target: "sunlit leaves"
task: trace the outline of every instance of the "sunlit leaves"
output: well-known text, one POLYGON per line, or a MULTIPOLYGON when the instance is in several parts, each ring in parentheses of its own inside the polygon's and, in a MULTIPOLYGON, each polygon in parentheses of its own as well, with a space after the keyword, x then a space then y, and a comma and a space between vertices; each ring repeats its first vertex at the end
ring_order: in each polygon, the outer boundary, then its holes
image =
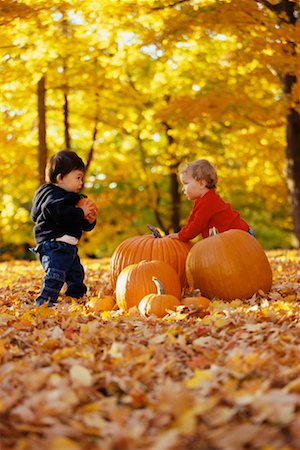
POLYGON ((0 415, 1 443, 3 447, 67 449, 89 449, 92 441, 93 449, 114 448, 123 449, 126 442, 127 448, 169 448, 170 442, 176 448, 190 448, 192 441, 198 450, 212 447, 221 449, 250 447, 267 449, 270 442, 280 442, 281 447, 297 448, 299 437, 298 426, 300 385, 298 361, 300 282, 298 266, 299 251, 277 251, 269 254, 274 276, 274 284, 269 295, 261 293, 246 301, 238 299, 226 303, 219 299, 213 300, 205 317, 182 309, 171 313, 162 320, 154 318, 142 319, 135 308, 125 314, 117 310, 106 313, 96 312, 88 306, 90 299, 111 294, 108 270, 109 260, 84 260, 89 290, 86 298, 79 302, 60 296, 58 306, 51 308, 34 306, 34 299, 40 287, 42 270, 38 263, 13 262, 0 264, 0 382, 1 386, 0 415))
MULTIPOLYGON (((88 172, 87 193, 97 196, 102 209, 102 232, 91 233, 88 251, 93 248, 96 254, 108 254, 125 237, 143 232, 145 223, 162 219, 166 229, 171 231, 170 166, 176 167, 186 159, 208 157, 217 165, 220 176, 220 191, 256 230, 258 236, 267 247, 291 245, 290 235, 291 225, 285 180, 285 115, 290 104, 298 108, 299 86, 295 84, 291 96, 287 98, 282 95, 281 77, 283 72, 298 73, 297 53, 293 50, 299 43, 299 22, 293 27, 282 21, 279 27, 276 15, 258 2, 248 0, 238 1, 130 1, 104 0, 100 2, 71 0, 67 1, 56 0, 40 1, 34 6, 30 0, 19 2, 4 0, 1 5, 5 30, 0 50, 1 113, 4 125, 0 132, 2 188, 8 204, 0 230, 7 245, 21 239, 26 225, 26 237, 30 238, 31 222, 24 223, 37 182, 37 127, 36 84, 42 75, 46 76, 46 100, 47 140, 49 155, 64 147, 64 95, 68 95, 71 146, 86 160, 92 145, 95 153, 88 172), (267 228, 269 223, 277 230, 268 237, 267 228), (14 234, 11 233, 9 220, 13 221, 14 234), (22 199, 17 189, 21 184, 22 199), (7 209, 14 211, 8 218, 7 209), (105 174, 105 181, 97 178, 105 174)), ((184 202, 181 215, 183 224, 190 206, 184 202)))

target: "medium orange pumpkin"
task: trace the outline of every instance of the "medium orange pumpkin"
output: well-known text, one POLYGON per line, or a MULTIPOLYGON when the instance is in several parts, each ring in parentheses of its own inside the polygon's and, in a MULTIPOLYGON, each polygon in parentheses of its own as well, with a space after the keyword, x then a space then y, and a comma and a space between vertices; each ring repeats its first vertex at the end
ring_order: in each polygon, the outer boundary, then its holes
POLYGON ((164 286, 159 279, 153 276, 152 279, 157 289, 157 293, 152 293, 145 296, 142 299, 139 303, 138 308, 142 316, 147 317, 153 314, 160 318, 164 317, 167 313, 167 310, 173 310, 180 305, 180 301, 173 295, 169 294, 165 294, 164 286))
POLYGON ((161 261, 142 261, 138 263, 130 265, 123 269, 118 277, 116 285, 116 300, 119 308, 126 310, 129 308, 139 304, 140 300, 146 295, 152 293, 156 293, 156 289, 152 279, 153 276, 159 278, 164 285, 166 293, 171 294, 178 298, 181 296, 181 287, 179 277, 173 268, 168 264, 161 261))
POLYGON ((117 278, 121 271, 127 266, 131 264, 137 263, 143 260, 161 260, 171 265, 179 275, 182 287, 186 287, 185 264, 187 255, 193 244, 189 242, 183 242, 177 239, 172 239, 167 236, 161 236, 158 230, 151 226, 149 226, 153 235, 137 236, 129 238, 122 242, 115 250, 111 258, 110 270, 111 274, 111 281, 113 288, 115 287, 117 278))
POLYGON ((240 230, 229 230, 219 234, 215 230, 212 235, 196 243, 191 250, 187 258, 186 265, 186 270, 188 282, 192 289, 200 288, 201 294, 211 299, 217 297, 227 300, 231 300, 236 298, 245 299, 249 298, 260 289, 266 293, 270 290, 272 282, 272 273, 270 265, 266 255, 262 247, 255 237, 244 231, 240 230))

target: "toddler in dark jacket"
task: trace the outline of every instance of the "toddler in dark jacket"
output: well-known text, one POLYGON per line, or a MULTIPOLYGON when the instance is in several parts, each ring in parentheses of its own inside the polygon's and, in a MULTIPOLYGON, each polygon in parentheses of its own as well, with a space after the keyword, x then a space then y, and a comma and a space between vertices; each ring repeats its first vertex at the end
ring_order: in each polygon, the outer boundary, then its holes
POLYGON ((37 245, 35 249, 39 256, 42 265, 45 271, 42 288, 40 293, 36 300, 38 306, 48 302, 48 306, 53 306, 56 302, 62 286, 66 281, 67 287, 65 295, 76 298, 80 298, 86 293, 87 289, 84 283, 84 270, 79 258, 77 244, 83 232, 92 230, 96 223, 97 209, 94 203, 87 199, 81 200, 80 192, 83 186, 83 181, 85 166, 82 160, 75 152, 65 150, 57 153, 50 160, 46 169, 47 183, 43 185, 36 191, 31 212, 31 217, 35 223, 34 230, 34 236, 37 245))

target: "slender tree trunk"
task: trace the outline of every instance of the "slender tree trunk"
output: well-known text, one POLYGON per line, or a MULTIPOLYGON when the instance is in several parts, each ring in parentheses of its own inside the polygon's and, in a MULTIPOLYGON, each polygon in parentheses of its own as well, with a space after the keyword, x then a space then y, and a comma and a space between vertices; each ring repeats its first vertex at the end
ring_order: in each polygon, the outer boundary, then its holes
POLYGON ((178 171, 179 163, 170 167, 170 184, 171 188, 172 208, 172 227, 174 230, 174 232, 178 232, 180 229, 180 217, 181 197, 179 189, 178 175, 178 171))
POLYGON ((97 127, 98 123, 98 119, 95 119, 94 129, 93 131, 92 142, 89 151, 87 161, 85 166, 86 168, 86 173, 89 168, 94 154, 94 147, 97 135, 98 130, 97 127))
MULTIPOLYGON (((180 162, 178 161, 170 166, 170 191, 172 203, 171 219, 172 221, 171 226, 174 231, 177 232, 180 230, 180 219, 181 201, 181 197, 179 189, 178 175, 177 172, 180 162)), ((171 129, 168 123, 164 122, 161 124, 164 126, 169 147, 174 143, 174 138, 168 133, 171 129)))
POLYGON ((45 182, 45 170, 47 159, 46 129, 46 108, 45 101, 46 95, 45 82, 46 80, 44 75, 39 81, 37 89, 38 101, 38 137, 39 141, 38 148, 38 176, 39 186, 45 182))
POLYGON ((64 105, 63 109, 64 115, 64 127, 65 145, 65 149, 70 151, 71 147, 70 129, 69 118, 69 107, 68 98, 67 89, 65 89, 64 94, 64 105))
POLYGON ((99 94, 97 91, 95 94, 96 107, 96 111, 94 121, 94 127, 93 132, 91 145, 89 151, 87 160, 86 165, 86 173, 88 170, 90 165, 93 158, 94 153, 94 149, 97 136, 98 132, 99 114, 99 94))

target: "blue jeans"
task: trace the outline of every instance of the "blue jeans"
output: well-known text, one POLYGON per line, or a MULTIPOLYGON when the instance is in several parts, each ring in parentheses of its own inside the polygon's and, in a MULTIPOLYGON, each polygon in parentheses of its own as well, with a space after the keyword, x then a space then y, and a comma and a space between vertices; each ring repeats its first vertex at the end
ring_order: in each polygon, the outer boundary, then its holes
POLYGON ((40 261, 46 273, 44 277, 41 291, 36 300, 37 305, 40 306, 45 302, 49 302, 48 305, 51 306, 58 301, 56 300, 65 281, 67 285, 67 289, 65 295, 77 298, 81 297, 86 293, 87 288, 83 282, 84 278, 84 270, 79 258, 77 246, 68 244, 63 242, 53 241, 46 241, 38 246, 37 251, 39 255, 40 261))
POLYGON ((248 231, 248 233, 254 237, 256 237, 255 233, 254 233, 253 229, 250 228, 248 231))

